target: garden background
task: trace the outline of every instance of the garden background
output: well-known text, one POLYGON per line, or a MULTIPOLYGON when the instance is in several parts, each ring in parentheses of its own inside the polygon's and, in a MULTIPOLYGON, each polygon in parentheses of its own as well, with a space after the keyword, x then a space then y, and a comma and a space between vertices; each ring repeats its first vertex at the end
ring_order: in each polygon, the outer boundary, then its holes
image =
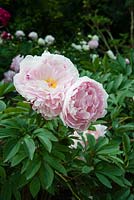
POLYGON ((84 200, 92 199, 95 200, 134 200, 134 1, 132 0, 76 0, 4 0, 0 0, 0 106, 0 200, 30 200, 34 199, 39 200, 75 200, 73 199, 84 200), (81 138, 78 143, 78 136, 74 135, 74 129, 64 126, 59 117, 52 120, 46 120, 39 114, 31 109, 31 105, 21 96, 16 91, 13 82, 13 77, 17 72, 15 66, 15 62, 20 62, 14 58, 22 59, 27 55, 41 55, 44 51, 48 51, 54 54, 63 55, 71 60, 79 72, 81 77, 86 76, 95 80, 102 84, 109 96, 107 112, 106 116, 92 123, 89 129, 95 131, 94 125, 99 124, 107 126, 107 132, 98 138, 89 133, 86 140, 80 132, 81 138), (9 13, 3 14, 3 9, 9 13))

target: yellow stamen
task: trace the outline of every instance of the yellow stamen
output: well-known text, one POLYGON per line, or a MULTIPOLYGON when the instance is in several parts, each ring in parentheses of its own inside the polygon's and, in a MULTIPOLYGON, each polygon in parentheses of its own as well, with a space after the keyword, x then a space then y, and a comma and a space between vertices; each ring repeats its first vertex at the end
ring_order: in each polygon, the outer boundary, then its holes
POLYGON ((46 80, 45 80, 48 84, 49 87, 56 88, 57 84, 57 81, 53 80, 55 79, 50 78, 46 80))

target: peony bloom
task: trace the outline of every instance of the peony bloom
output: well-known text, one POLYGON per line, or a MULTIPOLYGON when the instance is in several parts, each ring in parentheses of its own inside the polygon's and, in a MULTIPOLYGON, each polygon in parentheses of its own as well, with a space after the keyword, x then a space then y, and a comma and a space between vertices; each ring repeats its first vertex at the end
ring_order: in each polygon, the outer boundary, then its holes
POLYGON ((52 45, 54 43, 55 39, 53 36, 49 35, 48 34, 45 38, 45 43, 49 44, 47 45, 52 45))
POLYGON ((1 38, 7 40, 13 39, 13 36, 9 33, 5 31, 4 30, 1 34, 1 38))
POLYGON ((31 102, 32 106, 32 108, 42 114, 42 116, 46 119, 51 119, 59 115, 62 110, 63 103, 65 96, 66 92, 71 85, 77 80, 79 75, 77 70, 69 59, 61 55, 53 54, 47 53, 49 52, 45 52, 40 56, 34 56, 34 57, 30 55, 27 56, 21 61, 20 66, 20 72, 14 76, 14 84, 18 92, 29 101, 31 102))
POLYGON ((35 32, 30 32, 28 35, 29 38, 33 40, 37 40, 38 38, 38 34, 35 32))
POLYGON ((19 72, 20 67, 20 63, 24 58, 24 56, 17 55, 16 57, 12 59, 12 63, 11 64, 10 69, 16 72, 16 73, 19 72))
POLYGON ((107 129, 107 126, 106 126, 99 124, 98 125, 94 125, 94 126, 96 130, 92 131, 94 130, 88 130, 84 131, 83 135, 86 141, 87 141, 87 134, 90 134, 94 136, 96 140, 97 139, 100 137, 104 137, 105 134, 107 129))
POLYGON ((3 81, 6 82, 12 82, 13 81, 13 77, 14 77, 16 73, 14 71, 10 70, 8 70, 8 71, 4 73, 4 77, 3 81))
POLYGON ((38 45, 43 46, 45 46, 45 40, 43 38, 39 38, 38 41, 38 45))
POLYGON ((79 131, 83 131, 86 130, 91 122, 96 120, 105 116, 106 112, 108 95, 101 84, 92 79, 89 78, 85 76, 80 78, 72 85, 68 91, 67 91, 65 100, 63 106, 62 112, 60 116, 64 124, 79 131))
POLYGON ((15 36, 18 38, 21 38, 25 36, 25 34, 22 30, 18 30, 15 32, 15 36))
POLYGON ((11 17, 10 13, 4 9, 2 8, 0 8, 0 21, 2 25, 2 26, 6 26, 7 25, 9 20, 11 17))
POLYGON ((109 50, 106 52, 109 57, 110 58, 114 60, 116 60, 116 56, 114 54, 111 50, 109 50))
POLYGON ((94 49, 98 48, 99 44, 98 40, 95 40, 93 39, 88 42, 89 49, 94 49))

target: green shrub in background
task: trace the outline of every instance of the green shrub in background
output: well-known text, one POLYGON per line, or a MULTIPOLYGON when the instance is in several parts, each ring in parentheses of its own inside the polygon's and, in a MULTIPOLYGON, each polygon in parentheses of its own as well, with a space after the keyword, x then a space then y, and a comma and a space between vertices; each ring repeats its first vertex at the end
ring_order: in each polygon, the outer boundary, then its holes
POLYGON ((4 1, 0 0, 0 5, 12 13, 12 17, 10 26, 11 32, 18 29, 21 29, 27 32, 32 31, 38 31, 42 35, 51 34, 55 36, 61 43, 64 39, 68 41, 76 36, 77 33, 80 29, 84 34, 91 33, 89 32, 96 34, 96 30, 98 32, 102 31, 107 39, 112 39, 111 35, 108 35, 110 31, 116 39, 120 39, 121 35, 128 36, 126 41, 127 45, 132 44, 133 24, 133 11, 134 7, 133 5, 133 1, 129 0, 109 0, 111 1, 101 0, 101 2, 98 0, 93 1, 89 0, 77 0, 79 1, 71 0, 57 0, 53 1, 49 0, 17 0, 8 0, 4 1))

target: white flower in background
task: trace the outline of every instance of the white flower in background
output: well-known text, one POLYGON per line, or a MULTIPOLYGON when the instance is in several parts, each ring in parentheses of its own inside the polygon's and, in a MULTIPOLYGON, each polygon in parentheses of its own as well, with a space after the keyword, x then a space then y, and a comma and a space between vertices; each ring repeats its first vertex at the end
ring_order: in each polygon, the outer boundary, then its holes
POLYGON ((52 45, 54 43, 55 39, 52 35, 47 35, 45 38, 45 43, 49 44, 47 45, 52 45))
POLYGON ((92 38, 92 35, 90 34, 89 33, 87 37, 90 39, 92 38))
POLYGON ((99 37, 97 35, 93 35, 92 38, 92 40, 95 40, 99 41, 99 37))
POLYGON ((38 39, 38 35, 37 32, 30 32, 28 35, 29 38, 33 40, 37 40, 38 39))
POLYGON ((125 60, 126 64, 130 64, 130 61, 127 57, 125 60))
POLYGON ((12 82, 13 81, 13 77, 14 77, 16 73, 14 71, 10 70, 8 70, 8 71, 4 73, 4 77, 3 82, 12 82))
POLYGON ((94 136, 96 140, 97 139, 100 137, 104 137, 107 131, 107 126, 106 126, 99 124, 98 125, 94 125, 94 126, 96 130, 92 131, 94 130, 87 130, 83 132, 83 136, 87 142, 87 135, 90 134, 94 136))
POLYGON ((106 52, 109 57, 110 58, 114 60, 116 60, 116 56, 114 54, 111 50, 109 50, 106 52))
POLYGON ((20 63, 24 58, 24 56, 18 55, 12 59, 12 62, 10 66, 10 69, 16 72, 16 73, 19 72, 20 68, 20 63))
POLYGON ((97 54, 90 54, 90 56, 92 60, 93 63, 96 59, 97 58, 100 56, 97 54))
POLYGON ((80 42, 81 45, 86 45, 88 43, 84 40, 83 40, 81 41, 80 42))
POLYGON ((75 49, 81 51, 82 50, 82 46, 81 45, 77 45, 74 43, 72 43, 71 46, 75 49))
POLYGON ((84 51, 88 51, 89 50, 89 46, 87 44, 83 44, 82 47, 82 48, 84 51))
POLYGON ((94 49, 98 48, 99 44, 98 40, 95 40, 93 39, 89 41, 88 44, 88 45, 90 49, 94 49))
POLYGON ((0 40, 0 45, 3 44, 3 41, 1 37, 0 40))
POLYGON ((39 38, 38 41, 38 45, 43 46, 45 46, 45 40, 43 38, 39 38))
POLYGON ((18 30, 15 32, 15 36, 18 38, 21 38, 25 36, 25 34, 22 30, 18 30))

